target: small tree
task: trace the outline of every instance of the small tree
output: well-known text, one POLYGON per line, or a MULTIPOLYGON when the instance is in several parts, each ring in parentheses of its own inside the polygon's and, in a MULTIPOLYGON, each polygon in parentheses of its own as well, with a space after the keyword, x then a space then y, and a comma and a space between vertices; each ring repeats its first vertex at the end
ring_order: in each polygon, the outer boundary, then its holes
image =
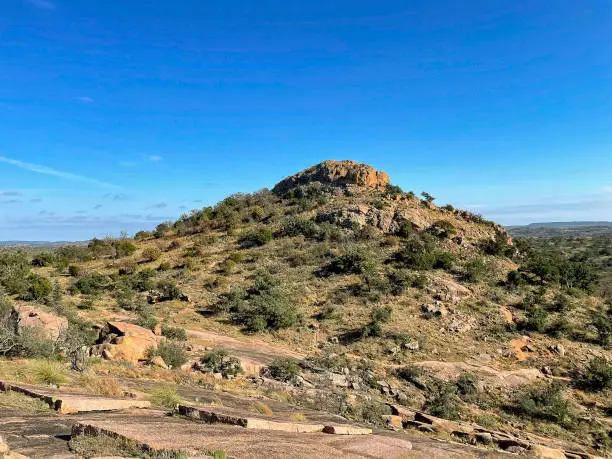
POLYGON ((158 260, 161 256, 161 251, 158 247, 152 246, 153 247, 148 247, 143 250, 142 253, 143 258, 147 261, 150 262, 158 260))
POLYGON ((265 372, 270 375, 270 377, 276 380, 287 382, 291 381, 300 374, 301 369, 296 360, 288 357, 278 357, 271 362, 265 372))
POLYGON ((428 193, 424 191, 421 194, 421 195, 425 201, 429 203, 433 203, 433 200, 434 202, 436 198, 428 193))

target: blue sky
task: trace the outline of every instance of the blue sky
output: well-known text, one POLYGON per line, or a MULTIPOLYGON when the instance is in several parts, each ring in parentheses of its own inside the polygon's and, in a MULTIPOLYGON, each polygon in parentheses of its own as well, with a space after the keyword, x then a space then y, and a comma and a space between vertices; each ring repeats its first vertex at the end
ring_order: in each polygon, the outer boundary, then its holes
POLYGON ((612 219, 612 4, 608 0, 504 1, 495 0, 437 1, 298 1, 104 0, 3 0, 0 4, 0 239, 74 240, 152 227, 158 222, 215 202, 231 193, 270 187, 283 177, 325 159, 353 159, 387 171, 394 182, 409 190, 430 192, 441 202, 472 209, 505 224, 563 220, 612 219))

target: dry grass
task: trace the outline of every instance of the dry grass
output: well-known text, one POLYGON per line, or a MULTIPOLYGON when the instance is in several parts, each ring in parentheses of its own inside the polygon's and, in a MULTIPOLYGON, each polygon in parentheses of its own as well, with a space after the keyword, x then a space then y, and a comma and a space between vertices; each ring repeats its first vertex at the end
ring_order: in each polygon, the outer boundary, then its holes
POLYGON ((267 416, 272 416, 273 412, 271 408, 265 404, 261 402, 256 402, 250 406, 252 409, 260 414, 267 416))
POLYGON ((17 414, 21 415, 30 414, 51 414, 55 412, 50 409, 49 405, 40 400, 12 391, 8 391, 6 392, 0 392, 0 412, 5 413, 9 411, 13 411, 17 414))
POLYGON ((96 375, 88 374, 80 377, 74 382, 78 385, 78 387, 89 393, 101 395, 114 396, 122 396, 124 392, 120 386, 116 378, 112 377, 94 376, 96 375))
POLYGON ((303 413, 299 412, 297 413, 293 413, 291 416, 291 420, 294 421, 306 421, 307 419, 305 415, 303 413))
POLYGON ((66 370, 64 366, 58 362, 47 360, 34 362, 31 368, 34 374, 35 381, 40 384, 53 385, 60 385, 68 382, 68 378, 66 370))
POLYGON ((177 392, 176 388, 168 386, 164 386, 156 388, 151 391, 151 395, 149 399, 153 405, 164 408, 170 412, 175 412, 177 409, 179 404, 183 403, 183 400, 177 392))

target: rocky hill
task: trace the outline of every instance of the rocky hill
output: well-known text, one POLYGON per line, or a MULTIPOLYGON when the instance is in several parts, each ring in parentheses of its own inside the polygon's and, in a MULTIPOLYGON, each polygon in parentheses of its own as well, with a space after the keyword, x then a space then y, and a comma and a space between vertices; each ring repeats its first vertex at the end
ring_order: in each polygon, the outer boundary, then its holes
MULTIPOLYGON (((217 417, 263 416, 278 423, 333 420, 376 429, 372 443, 347 443, 342 451, 361 451, 354 457, 378 457, 364 451, 381 441, 390 457, 404 457, 406 443, 389 444, 385 432, 411 444, 419 457, 476 457, 513 451, 543 457, 589 457, 610 453, 611 320, 609 292, 599 283, 598 266, 556 251, 544 251, 512 239, 502 226, 450 205, 438 206, 427 192, 422 199, 391 184, 388 174, 352 161, 326 161, 282 180, 270 190, 233 195, 213 206, 198 210, 130 239, 92 240, 87 248, 75 246, 30 255, 14 251, 0 254, 0 281, 7 293, 2 301, 0 351, 12 360, 0 362, 0 377, 27 383, 53 382, 32 367, 32 358, 58 358, 66 363, 58 371, 67 390, 85 389, 96 394, 129 392, 175 411, 181 403, 215 402, 217 417), (443 454, 428 435, 459 443, 443 454), (237 411, 217 412, 222 404, 237 411)), ((112 428, 92 417, 90 429, 76 428, 80 432, 112 428)), ((125 427, 132 441, 149 437, 125 427)), ((168 429, 183 429, 179 414, 168 429)), ((203 416, 186 407, 181 413, 203 416)), ((279 457, 290 457, 290 446, 279 457)), ((72 449, 83 450, 79 439, 72 449)))

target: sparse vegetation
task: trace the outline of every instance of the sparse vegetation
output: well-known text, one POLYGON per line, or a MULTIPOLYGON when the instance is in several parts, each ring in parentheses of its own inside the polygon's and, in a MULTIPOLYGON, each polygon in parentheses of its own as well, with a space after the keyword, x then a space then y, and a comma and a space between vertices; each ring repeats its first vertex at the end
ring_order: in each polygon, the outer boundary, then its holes
MULTIPOLYGON (((509 424, 579 444, 581 450, 606 454, 612 447, 600 420, 610 415, 612 320, 612 255, 609 236, 545 238, 511 241, 502 228, 480 216, 447 205, 437 209, 432 196, 423 192, 423 201, 393 185, 367 188, 297 180, 293 185, 277 190, 232 195, 215 205, 184 214, 175 222, 160 223, 154 231, 141 231, 131 240, 126 234, 55 249, 0 250, 0 378, 38 384, 63 386, 119 398, 138 384, 150 389, 150 381, 165 381, 150 395, 155 406, 174 412, 183 392, 191 399, 202 390, 224 390, 215 404, 226 403, 233 395, 273 398, 277 403, 291 402, 379 425, 390 404, 402 405, 448 419, 473 421, 501 431, 509 424), (140 341, 104 331, 105 320, 129 322, 154 331, 159 343, 129 362, 114 361, 115 343, 140 341), (526 384, 511 390, 497 387, 498 378, 478 369, 476 361, 499 372, 534 369, 566 382, 569 386, 526 384), (258 378, 243 377, 240 361, 269 362, 263 355, 274 357, 258 378), (42 314, 59 317, 68 328, 58 334, 37 317, 42 314), (147 366, 135 362, 160 356, 173 372, 156 359, 147 366), (19 317, 19 308, 33 308, 32 316, 19 317), (305 354, 300 361, 278 356, 305 354), (203 347, 225 345, 228 351, 203 347), (461 372, 465 361, 473 373, 461 372), (189 371, 179 370, 189 360, 189 371), (290 391, 277 390, 291 384, 290 391)), ((247 407, 256 414, 272 415, 269 405, 248 403, 247 407)), ((208 394, 197 402, 209 404, 208 394)), ((155 342, 148 331, 146 343, 155 342)), ((351 180, 340 174, 337 181, 351 180)))
POLYGON ((183 401, 182 397, 177 392, 176 388, 168 386, 162 386, 154 389, 151 393, 149 399, 153 405, 163 408, 172 413, 176 412, 178 407, 183 401))
POLYGON ((272 378, 280 381, 287 382, 291 381, 300 374, 301 370, 296 359, 279 357, 274 359, 268 366, 266 372, 272 378))
POLYGON ((148 349, 147 353, 147 357, 150 358, 157 356, 161 357, 166 364, 173 368, 178 368, 187 362, 187 355, 183 345, 176 342, 168 341, 162 341, 155 347, 148 349))

